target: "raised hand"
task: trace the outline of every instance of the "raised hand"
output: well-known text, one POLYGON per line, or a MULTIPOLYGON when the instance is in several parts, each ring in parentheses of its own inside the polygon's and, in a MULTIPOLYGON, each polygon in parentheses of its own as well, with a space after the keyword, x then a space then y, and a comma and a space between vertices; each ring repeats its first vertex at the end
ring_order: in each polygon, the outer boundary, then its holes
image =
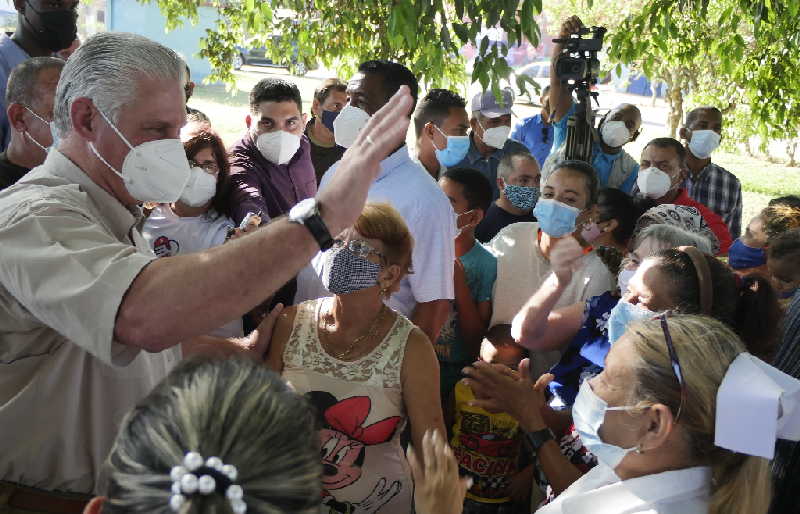
POLYGON ((559 34, 559 39, 564 39, 568 38, 573 34, 577 34, 584 25, 578 16, 573 15, 566 19, 562 23, 559 34))
POLYGON ((505 412, 518 420, 525 430, 530 431, 540 430, 546 427, 541 415, 541 409, 545 406, 544 389, 553 378, 552 374, 541 375, 534 385, 530 372, 530 359, 523 359, 520 364, 520 371, 516 372, 505 366, 498 364, 490 364, 483 362, 476 362, 470 367, 465 368, 464 372, 468 377, 467 381, 476 398, 469 403, 490 412, 505 412))
POLYGON ((579 268, 581 259, 583 255, 583 249, 575 238, 570 237, 556 240, 550 252, 549 258, 552 271, 561 283, 567 285, 571 281, 573 273, 579 268))

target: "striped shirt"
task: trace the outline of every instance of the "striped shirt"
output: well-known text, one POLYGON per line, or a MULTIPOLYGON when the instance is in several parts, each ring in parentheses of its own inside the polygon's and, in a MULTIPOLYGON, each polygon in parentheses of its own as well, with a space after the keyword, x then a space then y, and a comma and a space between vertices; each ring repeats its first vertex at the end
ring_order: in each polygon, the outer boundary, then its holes
MULTIPOLYGON (((800 443, 778 439, 776 446, 776 453, 773 461, 774 493, 772 507, 769 514, 779 514, 796 512, 797 502, 797 493, 800 483, 800 443)), ((796 378, 800 378, 800 292, 796 293, 784 319, 784 330, 782 342, 774 361, 774 366, 780 370, 796 378)))
POLYGON ((733 240, 741 236, 742 200, 741 185, 738 179, 730 172, 718 165, 711 162, 695 176, 690 173, 683 185, 692 199, 703 204, 722 217, 728 227, 733 240))

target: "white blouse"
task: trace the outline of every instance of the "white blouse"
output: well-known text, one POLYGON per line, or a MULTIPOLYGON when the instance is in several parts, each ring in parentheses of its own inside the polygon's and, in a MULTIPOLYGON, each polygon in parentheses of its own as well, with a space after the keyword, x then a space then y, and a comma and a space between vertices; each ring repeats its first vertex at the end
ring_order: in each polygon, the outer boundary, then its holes
POLYGON ((664 472, 622 481, 610 467, 599 464, 588 473, 575 482, 551 503, 537 510, 536 514, 678 514, 708 514, 711 474, 711 467, 694 467, 673 471, 664 472))

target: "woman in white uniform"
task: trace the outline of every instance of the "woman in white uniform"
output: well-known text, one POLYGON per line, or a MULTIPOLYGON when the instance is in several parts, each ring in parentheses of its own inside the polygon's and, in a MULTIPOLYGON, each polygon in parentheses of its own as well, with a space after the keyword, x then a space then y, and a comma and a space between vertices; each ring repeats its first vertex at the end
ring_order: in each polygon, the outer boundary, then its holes
MULTIPOLYGON (((665 314, 651 320, 633 323, 609 351, 603 373, 583 383, 573 408, 574 421, 584 443, 601 462, 549 504, 538 510, 536 514, 618 514, 641 513, 680 514, 746 514, 767 512, 770 499, 769 460, 773 454, 775 438, 800 438, 799 414, 782 391, 800 390, 800 383, 747 353, 737 336, 721 322, 705 316, 670 316, 665 314), (770 395, 767 390, 780 392, 770 395)), ((498 366, 479 363, 467 370, 480 406, 512 413, 526 431, 536 431, 537 415, 531 414, 532 406, 542 405, 541 382, 535 388, 527 374, 527 362, 518 376, 498 366)))

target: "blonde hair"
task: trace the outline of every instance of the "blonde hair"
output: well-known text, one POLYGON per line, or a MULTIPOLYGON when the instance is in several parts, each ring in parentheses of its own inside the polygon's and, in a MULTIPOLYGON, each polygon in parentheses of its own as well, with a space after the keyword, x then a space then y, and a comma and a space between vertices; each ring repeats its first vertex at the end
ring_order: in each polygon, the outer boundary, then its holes
MULTIPOLYGON (((706 465, 712 467, 710 514, 747 514, 767 512, 771 497, 771 477, 768 460, 737 453, 715 446, 714 440, 717 391, 730 364, 745 348, 736 335, 723 323, 713 318, 694 315, 676 315, 668 318, 668 328, 680 363, 687 392, 678 423, 683 429, 691 457, 695 465, 706 465)), ((632 324, 631 329, 633 345, 639 358, 633 367, 637 382, 632 392, 633 399, 643 405, 659 403, 665 405, 676 415, 681 404, 681 391, 672 368, 660 320, 653 320, 632 324)))
POLYGON ((405 222, 399 212, 393 207, 387 203, 367 203, 364 209, 354 225, 354 229, 362 236, 366 238, 379 240, 384 246, 384 253, 388 264, 394 264, 399 266, 403 275, 412 272, 411 265, 414 240, 405 222))
MULTIPOLYGON (((224 360, 190 359, 182 363, 126 416, 107 461, 109 481, 103 512, 107 514, 137 512, 172 514, 170 503, 172 481, 169 475, 173 466, 181 465, 187 452, 196 451, 206 458, 215 456, 238 469, 238 477, 234 482, 242 487, 248 513, 318 513, 321 496, 321 465, 318 451, 319 445, 314 413, 306 399, 290 390, 280 377, 264 366, 243 358, 231 358, 224 360)), ((189 495, 180 513, 232 514, 230 502, 220 492, 207 495, 189 495)))
POLYGON ((760 214, 764 223, 764 230, 769 240, 773 239, 781 234, 794 229, 800 228, 800 207, 796 206, 778 203, 767 207, 760 214))

